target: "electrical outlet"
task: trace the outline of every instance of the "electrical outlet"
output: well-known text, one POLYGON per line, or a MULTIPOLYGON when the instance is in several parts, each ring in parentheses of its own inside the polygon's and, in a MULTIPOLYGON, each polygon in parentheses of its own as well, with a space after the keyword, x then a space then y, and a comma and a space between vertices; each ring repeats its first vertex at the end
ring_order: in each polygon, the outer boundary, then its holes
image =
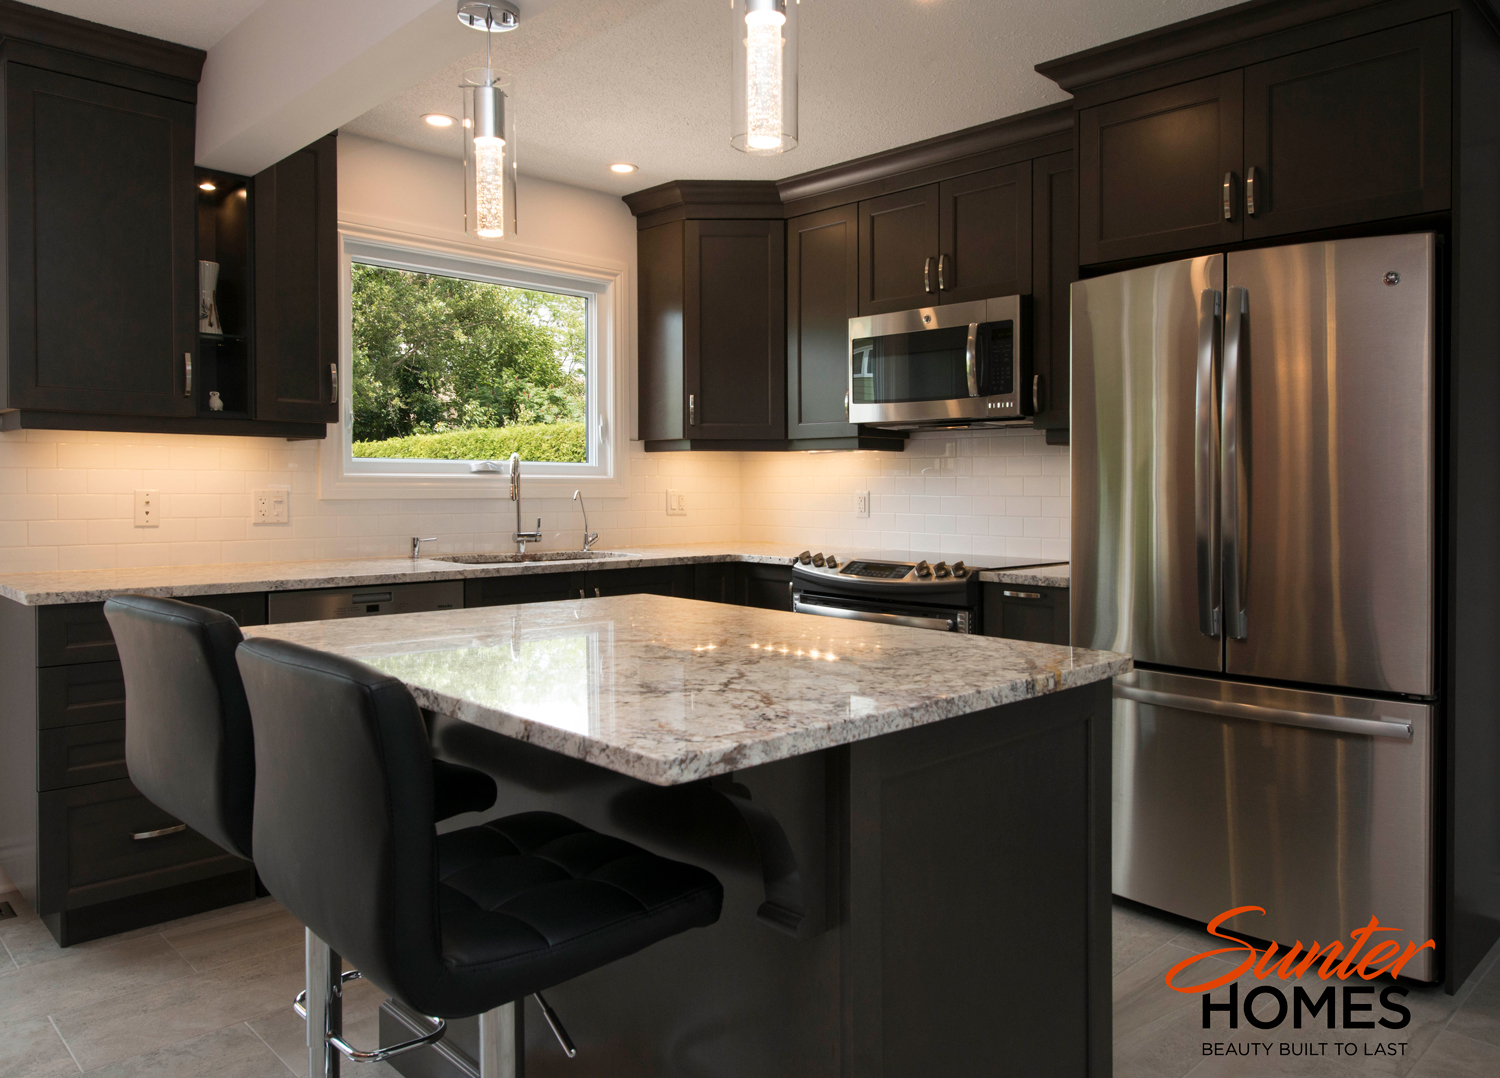
POLYGON ((871 495, 869 491, 856 492, 856 517, 862 519, 866 519, 870 517, 871 513, 871 495))
POLYGON ((252 525, 268 524, 285 524, 289 522, 289 487, 277 486, 264 489, 252 491, 252 525))
POLYGON ((159 514, 160 495, 158 490, 134 490, 134 526, 139 527, 159 527, 159 514))
POLYGON ((666 514, 671 515, 686 515, 685 495, 681 491, 670 490, 666 491, 666 514))

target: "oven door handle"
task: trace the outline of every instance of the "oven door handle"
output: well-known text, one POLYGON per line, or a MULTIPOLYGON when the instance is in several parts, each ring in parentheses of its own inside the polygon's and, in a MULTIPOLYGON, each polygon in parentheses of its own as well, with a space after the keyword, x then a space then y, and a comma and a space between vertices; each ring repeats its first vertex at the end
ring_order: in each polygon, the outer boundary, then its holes
POLYGON ((957 631, 957 618, 930 618, 851 609, 820 604, 808 603, 794 597, 793 612, 925 629, 957 631))
POLYGON ((979 396, 979 385, 977 365, 977 343, 979 327, 979 323, 969 323, 965 357, 968 394, 971 398, 979 396))

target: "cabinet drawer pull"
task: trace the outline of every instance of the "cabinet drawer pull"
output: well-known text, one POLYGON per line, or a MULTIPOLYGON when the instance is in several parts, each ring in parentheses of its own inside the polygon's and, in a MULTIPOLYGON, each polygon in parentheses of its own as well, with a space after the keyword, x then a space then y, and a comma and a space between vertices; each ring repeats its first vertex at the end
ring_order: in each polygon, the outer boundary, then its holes
POLYGON ((131 834, 132 839, 138 841, 151 839, 185 831, 187 826, 184 822, 177 825, 161 829, 136 833, 131 834))
POLYGON ((1225 172, 1222 187, 1222 208, 1223 220, 1233 220, 1233 185, 1234 177, 1232 172, 1225 172))
POLYGON ((1039 600, 1045 597, 1041 593, 1020 591, 1004 590, 1002 594, 1006 597, 1033 600, 1039 600))
POLYGON ((924 263, 924 292, 931 294, 934 290, 932 280, 934 264, 935 259, 928 257, 924 263))
POLYGON ((599 587, 595 587, 594 592, 595 597, 601 597, 601 590, 599 587))
POLYGON ((184 396, 189 398, 192 394, 192 385, 193 373, 192 356, 191 352, 184 352, 184 359, 185 378, 184 387, 184 396))
POLYGON ((1256 208, 1257 169, 1252 165, 1247 171, 1245 190, 1245 207, 1247 216, 1256 216, 1256 208))
POLYGON ((579 599, 585 599, 585 593, 584 589, 580 588, 579 591, 579 599))

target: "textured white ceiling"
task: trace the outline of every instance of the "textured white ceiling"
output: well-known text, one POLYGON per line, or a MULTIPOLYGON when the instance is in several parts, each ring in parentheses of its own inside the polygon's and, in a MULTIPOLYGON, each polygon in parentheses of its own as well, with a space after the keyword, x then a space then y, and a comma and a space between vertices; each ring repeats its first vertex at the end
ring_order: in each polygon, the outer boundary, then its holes
MULTIPOLYGON (((729 25, 728 0, 565 0, 528 23, 521 0, 522 26, 495 39, 495 67, 516 77, 521 172, 621 194, 673 179, 778 179, 1035 108, 1067 96, 1032 70, 1034 64, 1230 5, 1235 0, 801 0, 800 146, 788 154, 756 158, 729 148, 729 25), (620 178, 606 170, 613 161, 635 162, 641 171, 620 178)), ((431 129, 419 119, 426 112, 458 113, 462 72, 483 64, 483 37, 477 33, 473 56, 342 127, 346 131, 434 153, 460 155, 460 131, 431 129)))
POLYGON ((35 6, 146 35, 207 50, 260 4, 263 0, 26 0, 35 6))

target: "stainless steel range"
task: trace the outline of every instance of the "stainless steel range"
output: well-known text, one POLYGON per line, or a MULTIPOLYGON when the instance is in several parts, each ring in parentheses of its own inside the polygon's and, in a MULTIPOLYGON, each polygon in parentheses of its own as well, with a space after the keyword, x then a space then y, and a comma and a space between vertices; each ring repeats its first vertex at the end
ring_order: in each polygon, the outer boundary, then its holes
POLYGON ((852 554, 846 557, 804 551, 793 564, 793 610, 802 613, 961 633, 982 633, 979 572, 1051 563, 1041 559, 986 557, 948 562, 940 555, 890 551, 852 554))

